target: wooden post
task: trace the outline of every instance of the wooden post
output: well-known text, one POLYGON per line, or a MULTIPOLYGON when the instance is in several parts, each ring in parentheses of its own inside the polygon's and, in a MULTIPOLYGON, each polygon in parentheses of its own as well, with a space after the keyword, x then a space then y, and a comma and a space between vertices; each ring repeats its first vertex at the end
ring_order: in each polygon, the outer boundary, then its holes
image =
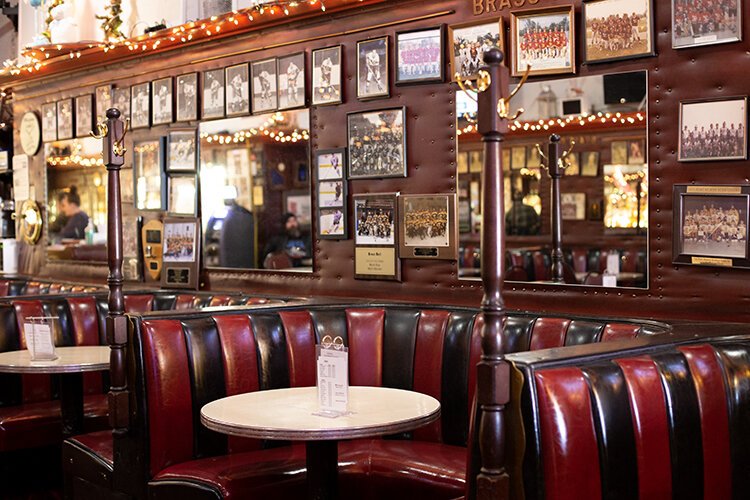
POLYGON ((560 153, 559 148, 560 136, 556 134, 552 134, 548 145, 547 162, 548 160, 547 168, 551 181, 551 199, 552 249, 551 255, 552 263, 552 278, 555 283, 564 283, 564 268, 562 244, 562 223, 561 192, 560 183, 561 179, 564 174, 564 169, 560 163, 560 153))
POLYGON ((484 61, 491 80, 489 87, 483 92, 478 93, 478 129, 484 145, 484 165, 482 183, 482 278, 484 293, 481 306, 484 322, 481 334, 482 356, 477 368, 478 437, 481 460, 481 466, 476 485, 477 497, 482 500, 489 499, 508 498, 509 478, 506 469, 506 435, 504 409, 509 400, 509 364, 504 360, 503 331, 505 309, 502 293, 504 278, 505 240, 504 213, 504 193, 501 145, 508 128, 508 120, 498 115, 498 101, 508 96, 509 70, 502 64, 503 54, 497 47, 485 51, 484 61))

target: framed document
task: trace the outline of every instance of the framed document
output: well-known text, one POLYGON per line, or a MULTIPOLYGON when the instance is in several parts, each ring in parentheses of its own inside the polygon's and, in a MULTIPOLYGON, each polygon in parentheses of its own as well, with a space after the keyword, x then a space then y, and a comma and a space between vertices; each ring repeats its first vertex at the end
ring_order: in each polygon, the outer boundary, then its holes
POLYGON ((398 234, 396 230, 396 224, 398 212, 397 194, 393 193, 354 195, 355 267, 355 278, 362 279, 391 280, 400 281, 400 261, 398 257, 398 234))

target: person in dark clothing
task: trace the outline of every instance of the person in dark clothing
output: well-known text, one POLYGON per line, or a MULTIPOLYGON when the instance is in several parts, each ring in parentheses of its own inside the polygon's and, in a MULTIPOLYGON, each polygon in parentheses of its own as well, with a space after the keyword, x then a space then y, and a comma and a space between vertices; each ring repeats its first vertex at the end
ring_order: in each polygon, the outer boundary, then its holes
POLYGON ((252 212, 238 204, 235 197, 225 198, 225 211, 211 216, 208 223, 205 239, 207 249, 217 246, 218 260, 217 265, 221 267, 240 268, 251 268, 255 267, 254 247, 252 243, 254 236, 254 220, 252 212))
POLYGON ((269 255, 284 253, 289 257, 293 267, 299 267, 303 265, 303 260, 310 257, 310 245, 309 236, 303 234, 299 226, 299 223, 294 213, 286 213, 282 215, 281 226, 278 234, 270 239, 264 250, 264 262, 269 255))
POLYGON ((63 239, 85 239, 86 228, 89 223, 89 217, 80 207, 80 198, 76 186, 71 186, 61 193, 58 198, 59 202, 59 211, 67 220, 64 227, 60 231, 59 236, 63 239))
POLYGON ((519 191, 513 192, 513 203, 506 215, 506 233, 509 235, 538 235, 541 227, 541 221, 539 216, 533 208, 523 203, 523 193, 519 191))

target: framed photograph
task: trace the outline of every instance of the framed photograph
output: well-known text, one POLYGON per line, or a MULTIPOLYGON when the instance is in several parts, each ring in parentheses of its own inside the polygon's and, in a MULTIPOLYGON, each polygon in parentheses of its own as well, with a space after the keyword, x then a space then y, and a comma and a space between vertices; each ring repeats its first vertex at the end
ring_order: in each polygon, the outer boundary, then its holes
POLYGON ((377 194, 357 195, 353 197, 354 208, 355 256, 355 278, 365 279, 400 280, 400 261, 398 257, 398 236, 395 225, 397 220, 398 210, 397 196, 394 192, 385 194, 377 194))
POLYGON ((589 0, 582 3, 582 12, 584 27, 584 63, 592 63, 628 59, 655 55, 654 45, 652 0, 589 0))
POLYGON ((526 72, 527 66, 531 66, 530 75, 542 75, 575 73, 575 41, 574 6, 567 6, 511 12, 511 38, 512 42, 511 59, 512 63, 511 72, 513 76, 521 76, 526 72))
MULTIPOLYGON (((122 270, 125 281, 142 281, 142 270, 140 262, 141 248, 139 234, 140 236, 142 225, 142 217, 135 215, 123 215, 122 220, 122 230, 123 240, 122 247, 123 259, 122 270)), ((132 177, 132 169, 126 169, 131 171, 131 179, 132 177)), ((121 173, 126 170, 121 170, 121 173)))
POLYGON ((360 41, 357 42, 357 99, 364 100, 382 97, 388 97, 390 93, 389 85, 388 36, 373 39, 360 41))
POLYGON ((443 44, 445 28, 443 24, 437 27, 425 29, 402 31, 396 33, 396 85, 427 83, 442 83, 444 79, 444 55, 443 44))
POLYGON ((133 172, 133 168, 122 168, 120 171, 121 195, 121 201, 123 205, 134 205, 134 192, 135 184, 133 172))
POLYGON ((742 2, 738 0, 723 0, 719 3, 705 2, 699 2, 692 0, 672 0, 672 46, 677 49, 742 41, 742 2))
POLYGON ((504 30, 502 17, 494 19, 483 19, 449 26, 448 31, 451 81, 456 81, 457 73, 462 81, 476 79, 480 67, 484 65, 482 57, 484 52, 490 47, 498 47, 505 52, 503 35, 504 30))
POLYGON ((161 278, 161 285, 166 288, 186 288, 197 289, 199 285, 199 273, 200 237, 199 233, 200 229, 197 219, 189 217, 179 218, 170 217, 164 220, 163 239, 163 266, 161 278))
POLYGON ((236 116, 250 113, 250 99, 249 68, 247 63, 243 63, 225 68, 225 82, 226 116, 236 116))
POLYGON ((166 196, 164 167, 165 147, 166 137, 157 139, 137 142, 133 145, 134 156, 133 161, 134 190, 135 205, 138 210, 164 210, 166 196))
POLYGON ((724 267, 750 267, 747 230, 749 222, 748 215, 750 208, 750 186, 717 185, 713 186, 690 184, 692 185, 674 185, 673 190, 674 223, 673 252, 673 263, 724 267))
POLYGON ((613 141, 611 144, 611 164, 616 165, 626 165, 628 162, 628 152, 629 146, 628 141, 613 141))
POLYGON ((581 171, 580 164, 580 157, 578 152, 571 152, 567 155, 566 155, 564 160, 567 165, 565 172, 565 176, 579 176, 581 171))
POLYGON ((400 246, 399 250, 400 258, 457 260, 457 238, 456 209, 457 199, 455 194, 436 194, 431 195, 399 195, 399 212, 400 216, 399 233, 400 246))
POLYGON ((318 205, 323 208, 340 207, 344 207, 346 199, 345 192, 345 180, 328 180, 318 182, 318 205))
POLYGON ((586 193, 561 193, 561 207, 563 220, 578 221, 586 219, 587 212, 586 197, 586 193))
POLYGON ((198 73, 191 73, 189 74, 181 75, 176 78, 176 121, 193 121, 198 119, 198 73))
POLYGON ((284 57, 278 58, 277 68, 278 80, 278 110, 298 108, 306 105, 306 86, 305 55, 304 51, 284 57))
POLYGON ((273 58, 265 60, 251 63, 252 99, 252 112, 257 114, 276 110, 278 108, 277 91, 277 60, 273 58))
POLYGON ((196 175, 173 175, 168 178, 168 198, 167 209, 170 215, 180 216, 184 215, 197 216, 197 186, 196 175))
MULTIPOLYGON (((131 87, 125 87, 123 88, 116 88, 112 89, 112 106, 116 108, 120 111, 123 120, 131 119, 131 87)), ((131 128, 132 126, 132 119, 131 121, 131 128)))
POLYGON ((41 108, 42 128, 42 142, 52 142, 57 140, 57 106, 55 102, 43 104, 41 108))
POLYGON ((318 182, 331 179, 343 179, 346 168, 346 149, 343 148, 328 150, 321 150, 316 152, 316 169, 318 182))
POLYGON ((526 167, 526 162, 527 158, 525 146, 515 146, 511 148, 511 170, 520 170, 526 167))
POLYGON ((156 125, 172 123, 173 119, 173 82, 171 77, 160 79, 152 82, 152 125, 156 125))
POLYGON ((74 120, 74 99, 68 98, 57 102, 57 139, 59 140, 72 139, 74 134, 73 124, 74 120))
POLYGON ((588 211, 588 221, 602 221, 604 217, 603 204, 603 200, 599 200, 597 201, 589 202, 588 211))
POLYGON ((312 50, 312 104, 317 105, 340 104, 342 100, 342 45, 312 50))
POLYGON ((628 164, 635 165, 646 164, 645 145, 645 140, 630 140, 628 146, 628 164))
POLYGON ((88 94, 86 95, 75 97, 75 111, 76 137, 78 138, 89 137, 93 129, 94 117, 93 94, 88 94))
POLYGON ((196 172, 198 158, 197 149, 197 133, 196 129, 186 129, 184 130, 170 130, 168 138, 168 155, 166 167, 167 172, 196 172))
POLYGON ((747 160, 747 97, 731 97, 722 99, 694 101, 684 101, 680 103, 680 124, 678 160, 683 162, 700 161, 733 160, 747 160))
POLYGON ((586 152, 581 152, 581 176, 588 177, 597 177, 599 174, 599 165, 600 153, 597 151, 588 151, 586 152))
POLYGON ((95 92, 95 119, 96 123, 106 120, 106 111, 113 106, 113 93, 112 95, 113 85, 104 85, 96 87, 95 92))
POLYGON ((407 177, 405 119, 405 107, 394 108, 372 111, 349 113, 347 117, 349 168, 349 179, 367 178, 407 177))
POLYGON ((318 212, 318 237, 322 239, 333 239, 338 240, 347 239, 347 228, 346 223, 345 208, 320 208, 318 212))
POLYGON ((205 71, 202 75, 202 119, 208 119, 223 118, 225 113, 225 73, 222 68, 217 70, 205 71))
POLYGON ((151 84, 147 82, 142 84, 135 85, 131 87, 131 129, 150 127, 150 111, 151 101, 150 94, 151 84))
POLYGON ((283 197, 283 205, 285 212, 294 213, 299 224, 303 229, 309 229, 312 221, 311 193, 307 190, 294 190, 292 191, 285 191, 283 197))

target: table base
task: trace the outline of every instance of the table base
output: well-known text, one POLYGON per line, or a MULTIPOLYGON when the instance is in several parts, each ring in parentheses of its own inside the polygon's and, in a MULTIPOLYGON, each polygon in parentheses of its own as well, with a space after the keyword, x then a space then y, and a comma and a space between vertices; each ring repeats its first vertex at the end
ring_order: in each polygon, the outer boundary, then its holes
POLYGON ((312 500, 336 500, 338 497, 338 441, 308 441, 306 444, 306 458, 308 493, 308 498, 312 500))
POLYGON ((63 428, 63 437, 67 438, 81 433, 83 429, 83 373, 67 373, 60 375, 59 379, 60 383, 60 394, 61 412, 63 428))

